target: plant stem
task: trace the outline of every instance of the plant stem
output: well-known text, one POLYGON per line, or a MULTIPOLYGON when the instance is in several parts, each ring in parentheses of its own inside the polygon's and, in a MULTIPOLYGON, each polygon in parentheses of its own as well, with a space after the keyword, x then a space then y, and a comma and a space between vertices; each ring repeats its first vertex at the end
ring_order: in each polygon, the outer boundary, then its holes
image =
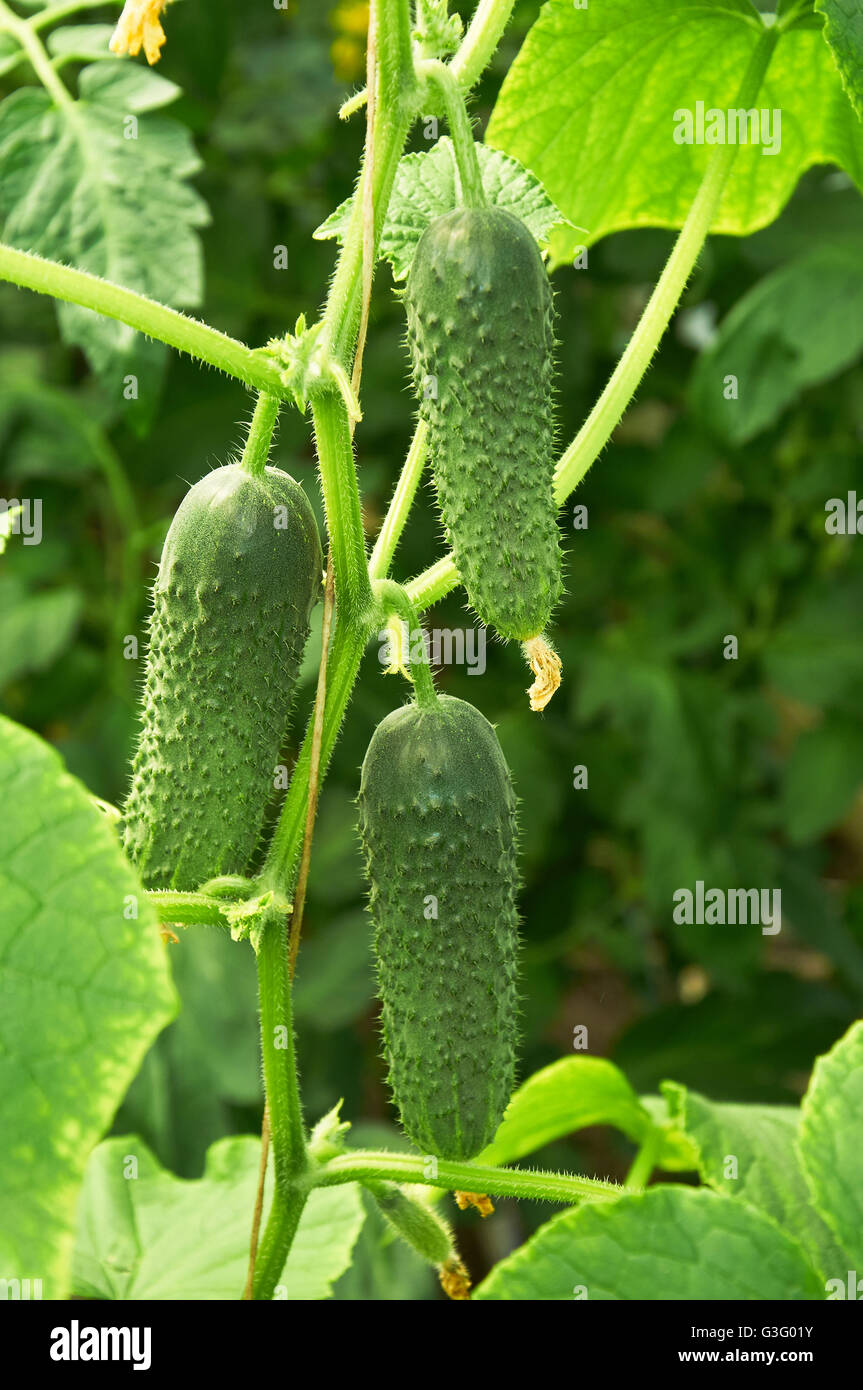
POLYGON ((257 1258, 269 1153, 270 1132, 268 1107, 265 1102, 261 1131, 261 1149, 259 1161, 258 1183, 250 1237, 249 1258, 246 1282, 242 1296, 244 1301, 253 1299, 254 1277, 257 1258))
MULTIPOLYGON (((287 893, 291 892, 302 843, 305 820, 314 722, 310 720, 260 879, 261 891, 278 886, 287 893)), ((337 621, 328 666, 327 692, 321 741, 320 779, 323 780, 355 681, 371 626, 355 628, 337 621)))
POLYGON ((321 653, 315 702, 313 714, 306 816, 302 852, 291 917, 289 944, 289 973, 291 982, 294 975, 302 926, 320 781, 320 756, 326 693, 326 684, 330 636, 334 599, 334 581, 332 557, 328 554, 326 572, 325 593, 321 640, 321 653))
MULTIPOLYGON (((426 650, 423 631, 419 623, 416 612, 403 587, 391 580, 384 579, 376 583, 374 593, 379 606, 380 621, 385 623, 390 614, 396 614, 407 629, 407 662, 417 704, 427 708, 437 706, 437 697, 426 650), (419 638, 422 653, 417 660, 413 661, 414 643, 419 638)), ((408 674, 403 661, 398 665, 404 674, 408 674)))
POLYGON ((85 9, 105 8, 110 4, 114 4, 118 10, 122 8, 123 0, 61 0, 61 3, 36 13, 24 21, 32 30, 40 30, 71 15, 76 14, 85 9))
POLYGON ((56 105, 68 110, 74 108, 74 101, 70 93, 53 68, 45 48, 34 29, 26 20, 22 19, 11 10, 4 0, 0 0, 0 32, 7 32, 21 45, 37 77, 56 105))
MULTIPOLYGON (((559 460, 555 472, 555 499, 560 506, 577 486, 608 441, 639 386, 675 310, 705 242, 737 153, 737 145, 717 146, 669 258, 636 329, 607 384, 578 434, 559 460)), ((441 599, 459 583, 459 575, 451 555, 446 556, 404 586, 419 611, 441 599)), ((751 57, 734 104, 747 109, 754 104, 778 37, 776 28, 763 30, 751 57)))
POLYGON ((306 1138, 301 1109, 294 1043, 286 920, 280 912, 272 912, 264 925, 258 950, 258 968, 263 1068, 272 1142, 275 1189, 267 1225, 258 1251, 254 1280, 255 1299, 270 1299, 283 1269, 308 1194, 306 1138))
POLYGON ((161 923, 186 925, 199 924, 206 924, 229 928, 230 924, 225 914, 225 900, 193 892, 183 892, 171 890, 149 890, 146 894, 147 899, 154 908, 161 923))
POLYGON ((249 427, 241 462, 242 469, 254 476, 263 476, 268 460, 273 433, 279 413, 280 403, 279 398, 263 391, 258 395, 249 427))
POLYGON ((427 60, 417 65, 418 76, 432 82, 438 89, 443 99, 456 159, 461 189, 461 204, 466 207, 481 207, 487 205, 473 131, 467 111, 463 90, 449 67, 440 60, 427 60))
POLYGON ((637 1190, 643 1190, 655 1166, 657 1155, 661 1144, 662 1134, 658 1127, 653 1126, 648 1132, 637 1152, 625 1180, 625 1186, 630 1189, 637 1190))
POLYGON ((350 424, 342 398, 333 391, 316 397, 312 406, 317 451, 336 582, 336 592, 341 622, 362 622, 372 601, 350 424))
POLYGON ((270 392, 282 398, 285 393, 276 367, 246 345, 147 297, 91 274, 0 243, 0 278, 59 300, 74 303, 125 323, 143 333, 243 381, 252 388, 270 392))
POLYGON ((425 466, 427 455, 428 427, 427 422, 419 419, 393 496, 376 541, 369 563, 369 574, 372 581, 383 579, 388 575, 392 560, 413 503, 417 488, 425 466))
POLYGON ((329 293, 324 318, 325 340, 329 353, 343 363, 349 372, 360 317, 363 269, 365 181, 371 176, 374 213, 374 250, 376 254, 396 172, 414 112, 417 89, 410 43, 410 12, 407 0, 376 0, 376 18, 378 83, 373 168, 364 160, 349 224, 329 293))
POLYGON ((417 610, 422 611, 437 602, 460 583, 460 576, 451 555, 446 555, 404 586, 409 597, 417 610))
POLYGON ((494 1167, 469 1163, 457 1163, 416 1155, 383 1151, 355 1151, 330 1160, 312 1175, 315 1186, 329 1186, 346 1182, 374 1180, 388 1180, 400 1183, 418 1183, 454 1191, 482 1192, 492 1196, 507 1196, 562 1202, 617 1200, 627 1190, 616 1184, 582 1177, 534 1170, 494 1167))
POLYGON ((451 70, 465 91, 472 88, 489 62, 502 36, 514 7, 514 0, 480 0, 464 39, 449 65, 451 70))

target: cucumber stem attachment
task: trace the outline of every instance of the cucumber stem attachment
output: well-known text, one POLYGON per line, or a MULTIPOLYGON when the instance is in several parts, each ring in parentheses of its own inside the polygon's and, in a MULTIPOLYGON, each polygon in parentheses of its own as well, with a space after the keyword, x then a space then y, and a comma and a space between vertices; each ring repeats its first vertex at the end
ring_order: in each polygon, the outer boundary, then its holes
POLYGON ((402 644, 400 655, 394 659, 389 671, 398 670, 412 682, 417 704, 422 707, 433 707, 437 702, 437 696, 427 655, 423 631, 415 610, 404 589, 392 580, 384 579, 376 582, 373 587, 373 593, 380 606, 383 621, 391 614, 395 613, 407 630, 407 651, 405 652, 404 635, 399 633, 402 644))
POLYGON ((454 149, 461 189, 461 204, 466 207, 484 207, 487 202, 483 186, 476 145, 463 90, 448 66, 438 59, 427 59, 417 64, 417 76, 431 83, 438 89, 443 101, 454 149))
POLYGON ((262 476, 267 464, 280 404, 277 397, 267 392, 261 391, 258 396, 249 426, 240 466, 246 472, 254 476, 262 476))

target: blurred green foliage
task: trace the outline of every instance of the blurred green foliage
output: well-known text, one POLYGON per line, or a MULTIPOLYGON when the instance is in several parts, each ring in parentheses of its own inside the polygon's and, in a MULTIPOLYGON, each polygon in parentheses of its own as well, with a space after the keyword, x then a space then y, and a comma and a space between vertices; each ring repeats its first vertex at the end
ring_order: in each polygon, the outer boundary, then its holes
MULTIPOLYGON (((825 533, 825 502, 853 490, 863 434, 859 285, 863 228, 862 201, 843 176, 819 168, 808 174, 778 223, 747 240, 711 239, 673 327, 623 424, 561 517, 568 590, 554 629, 566 682, 543 716, 528 713, 521 653, 489 641, 484 675, 451 666, 439 672, 440 689, 474 702, 496 724, 521 797, 525 873, 522 1076, 572 1051, 574 1028, 587 1026, 591 1053, 614 1058, 641 1091, 670 1076, 720 1100, 796 1101, 814 1060, 856 1017, 863 980, 863 537, 825 533), (701 879, 710 887, 781 887, 783 931, 673 925, 672 891, 701 879), (738 373, 745 412, 723 412, 722 377, 738 373), (858 277, 852 308, 847 268, 855 255, 858 277), (574 505, 587 507, 587 529, 573 528, 574 505), (574 768, 587 767, 588 788, 574 788, 574 768), (729 634, 738 638, 737 659, 723 656, 729 634)), ((240 386, 186 360, 170 358, 159 398, 134 415, 90 373, 79 350, 61 345, 51 302, 0 285, 0 496, 43 498, 43 544, 10 544, 0 564, 0 709, 48 737, 96 795, 122 801, 143 663, 123 658, 123 637, 143 634, 148 591, 169 519, 187 485, 237 452, 252 402, 240 386)), ((338 122, 337 104, 363 80, 362 4, 300 3, 288 12, 212 0, 170 7, 161 73, 184 91, 169 113, 191 130, 204 165, 195 182, 213 217, 203 232, 206 284, 203 318, 255 345, 319 309, 335 252, 311 234, 353 188, 363 121, 338 122), (277 246, 288 247, 288 270, 273 267, 277 246)), ((353 803, 361 760, 374 724, 406 695, 398 677, 380 677, 370 648, 322 798, 295 999, 306 1112, 312 1120, 344 1096, 344 1116, 393 1131, 383 1076, 353 803)), ((134 1127, 175 1172, 197 1174, 211 1140, 260 1125, 254 968, 245 948, 189 931, 171 950, 187 1012, 157 1044, 118 1118, 118 1130, 134 1127)), ((557 271, 561 447, 577 430, 627 340, 673 238, 651 230, 618 234, 591 248, 586 269, 557 271)), ((363 383, 364 418, 356 437, 368 535, 374 536, 413 430, 402 311, 385 265, 377 273, 363 383)), ((386 1262, 369 1227, 345 1297, 434 1296, 427 1274, 404 1252, 386 1262)), ((461 1239, 477 1276, 540 1215, 503 1202, 497 1225, 465 1217, 461 1239)), ((622 1139, 590 1130, 540 1159, 622 1178, 629 1158, 622 1139)), ((440 527, 429 488, 423 488, 397 557, 396 577, 408 578, 440 554, 440 527)), ((285 409, 273 461, 301 479, 320 508, 307 422, 285 409)), ((523 4, 475 104, 481 123, 537 5, 523 4)), ((436 628, 471 626, 458 592, 428 616, 436 628)), ((313 696, 316 654, 308 654, 293 750, 313 696)))

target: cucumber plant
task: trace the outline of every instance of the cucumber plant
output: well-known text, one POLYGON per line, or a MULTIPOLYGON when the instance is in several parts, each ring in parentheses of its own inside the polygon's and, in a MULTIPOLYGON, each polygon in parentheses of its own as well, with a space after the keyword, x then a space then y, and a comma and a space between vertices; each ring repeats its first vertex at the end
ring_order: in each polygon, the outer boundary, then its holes
MULTIPOLYGON (((49 50, 40 34, 88 2, 63 4, 26 19, 0 0, 3 65, 30 64, 42 87, 0 131, 0 154, 10 162, 0 277, 64 303, 63 331, 99 359, 91 334, 97 314, 225 372, 257 397, 243 460, 200 472, 169 528, 155 584, 141 730, 119 832, 148 908, 165 927, 212 925, 253 946, 258 979, 266 1113, 246 1297, 273 1299, 312 1193, 360 1182, 391 1230, 437 1269, 449 1296, 464 1298, 468 1280, 449 1225, 411 1186, 442 1188, 486 1212, 492 1195, 556 1201, 574 1208, 537 1235, 543 1269, 565 1268, 570 1235, 621 1222, 620 1247, 649 1238, 653 1211, 681 1223, 692 1246, 717 1229, 747 1241, 773 1296, 811 1297, 851 1226, 848 1209, 837 1216, 824 1174, 824 1116, 859 1070, 859 1033, 852 1032, 822 1064, 799 1122, 800 1154, 785 1170, 781 1214, 769 1208, 773 1186, 762 1181, 743 1218, 722 1186, 714 1128, 733 1119, 705 1115, 682 1091, 670 1093, 661 1119, 601 1063, 566 1069, 612 1100, 600 1111, 639 1145, 625 1188, 598 1179, 506 1166, 563 1130, 534 1095, 561 1080, 543 1073, 514 1092, 519 1007, 516 794, 495 731, 478 708, 437 692, 421 638, 420 615, 460 584, 480 618, 503 638, 522 643, 536 677, 530 703, 542 710, 562 680, 549 631, 562 587, 558 511, 604 448, 646 372, 712 227, 739 232, 745 220, 733 200, 736 147, 727 141, 674 177, 662 211, 595 209, 601 230, 654 220, 681 230, 613 375, 573 441, 554 459, 554 328, 547 262, 555 209, 537 176, 474 138, 467 102, 509 23, 513 0, 481 0, 466 31, 444 0, 371 0, 366 86, 344 105, 343 117, 365 110, 366 141, 355 195, 333 215, 340 253, 320 318, 253 348, 143 293, 131 234, 116 257, 68 265, 91 242, 56 243, 58 218, 40 239, 21 207, 26 133, 36 145, 58 131, 92 180, 97 165, 82 133, 116 77, 81 74, 77 101, 61 75, 67 56, 92 52, 79 35, 49 50), (376 632, 395 623, 407 637, 397 661, 412 695, 375 729, 362 767, 359 800, 390 1084, 412 1152, 349 1151, 337 1110, 308 1132, 303 1111, 292 1021, 292 987, 318 796, 366 649, 376 632), (363 418, 362 366, 375 264, 386 256, 406 282, 405 315, 419 416, 400 480, 370 555, 366 547, 354 435, 363 418), (260 837, 324 566, 320 536, 303 488, 267 462, 279 411, 296 408, 311 419, 326 520, 327 561, 318 688, 287 791, 265 844, 260 837), (402 585, 389 573, 426 461, 430 464, 451 553, 402 585), (427 116, 446 121, 450 138, 421 160, 451 161, 428 210, 417 215, 417 155, 402 156, 414 125, 427 116), (670 1172, 697 1167, 710 1193, 642 1192, 655 1166, 670 1172), (262 1232, 258 1228, 270 1147, 273 1185, 262 1232), (119 285, 99 273, 126 264, 137 284, 119 285), (793 1209, 810 1201, 812 1210, 797 1230, 793 1209)), ((777 50, 786 91, 802 85, 815 51, 786 42, 818 25, 804 3, 783 5, 769 23, 745 6, 711 6, 713 20, 740 26, 720 73, 736 111, 754 106, 777 50)), ((837 143, 796 152, 793 172, 828 156, 859 170, 863 149, 853 128, 855 65, 840 42, 828 73, 837 143)), ((164 44, 160 0, 126 4, 112 46, 157 61, 164 44)), ((562 31, 571 44, 578 7, 551 0, 527 45, 554 52, 562 31)), ((171 159, 155 158, 163 201, 187 233, 198 212, 174 181, 171 159)), ((530 1251, 486 1284, 486 1296, 521 1297, 530 1251)), ((752 164, 742 203, 765 220, 782 204, 773 184, 752 196, 752 164)), ((640 17, 621 0, 585 22, 626 32, 640 17)), ((124 96, 144 108, 161 97, 121 80, 124 96)), ((653 148, 644 132, 633 160, 653 148)), ((512 119, 519 92, 496 120, 512 119)))

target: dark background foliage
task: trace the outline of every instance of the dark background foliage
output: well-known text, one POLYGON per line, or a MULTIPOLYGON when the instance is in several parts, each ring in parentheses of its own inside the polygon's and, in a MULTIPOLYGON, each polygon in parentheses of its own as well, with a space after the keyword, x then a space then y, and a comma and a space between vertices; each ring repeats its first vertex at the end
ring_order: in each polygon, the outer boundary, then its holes
MULTIPOLYGON (((566 683, 542 717, 528 713, 521 654, 490 641, 485 675, 443 668, 439 688, 472 701, 496 724, 522 800, 524 953, 522 1076, 572 1051, 574 1028, 587 1026, 591 1053, 613 1058, 643 1092, 670 1076, 720 1099, 795 1102, 814 1060, 857 1016, 863 980, 862 539, 825 533, 825 502, 853 488, 863 426, 863 370, 852 353, 818 385, 789 387, 800 352, 829 348, 837 290, 804 260, 815 249, 829 269, 839 246, 863 247, 860 199, 830 170, 811 171, 776 225, 746 240, 713 238, 634 406, 561 518, 568 590, 555 627, 566 683), (784 266, 807 341, 785 329, 783 313, 753 313, 721 358, 720 371, 750 370, 762 393, 743 442, 729 441, 694 368, 713 328, 752 287, 784 266), (782 888, 783 932, 770 938, 753 927, 675 927, 671 893, 701 878, 708 886, 782 888), (588 528, 573 529, 573 504, 587 507, 588 528), (588 789, 573 788, 575 766, 587 766, 588 789), (738 659, 724 659, 726 635, 738 637, 738 659)), ((187 485, 238 451, 252 402, 239 385, 172 355, 161 387, 132 408, 93 378, 81 353, 61 346, 50 301, 0 286, 2 496, 42 496, 46 537, 39 547, 10 546, 0 568, 0 709, 49 738, 95 794, 122 801, 142 663, 123 659, 122 637, 143 632, 149 586, 168 522, 187 485)), ((363 77, 364 4, 305 0, 286 12, 213 0, 170 7, 161 72, 184 89, 170 113, 191 128, 204 163, 196 184, 213 213, 204 234, 207 321, 255 344, 319 309, 335 252, 311 233, 351 189, 362 140, 362 118, 340 124, 335 110, 363 77), (288 247, 288 269, 274 269, 275 246, 288 247)), ((341 1098, 357 1139, 397 1144, 383 1079, 353 800, 363 753, 376 722, 406 695, 399 677, 380 677, 370 648, 322 799, 295 1000, 305 1104, 313 1119, 341 1098)), ((212 1139, 260 1125, 254 968, 247 950, 191 930, 171 949, 185 1012, 154 1048, 116 1123, 137 1129, 175 1171, 194 1176, 212 1139)), ((576 432, 630 334, 673 239, 663 231, 618 234, 590 250, 588 267, 557 271, 561 446, 576 432)), ((400 306, 385 266, 376 279, 357 442, 368 536, 374 537, 413 429, 400 306)), ((382 1245, 372 1222, 341 1297, 433 1297, 431 1281, 409 1253, 382 1245)), ((466 1217, 461 1238, 476 1276, 524 1234, 532 1212, 504 1202, 492 1223, 466 1217)), ((589 1130, 539 1156, 545 1164, 622 1177, 630 1157, 625 1141, 589 1130)), ((396 577, 414 574, 440 554, 440 526, 426 486, 397 556, 396 577)), ((274 458, 319 499, 306 421, 285 409, 274 458)), ((537 5, 523 4, 475 104, 481 124, 537 5)), ((453 629, 473 623, 457 593, 434 611, 433 625, 453 629)), ((309 650, 291 751, 310 707, 318 650, 309 650)))

